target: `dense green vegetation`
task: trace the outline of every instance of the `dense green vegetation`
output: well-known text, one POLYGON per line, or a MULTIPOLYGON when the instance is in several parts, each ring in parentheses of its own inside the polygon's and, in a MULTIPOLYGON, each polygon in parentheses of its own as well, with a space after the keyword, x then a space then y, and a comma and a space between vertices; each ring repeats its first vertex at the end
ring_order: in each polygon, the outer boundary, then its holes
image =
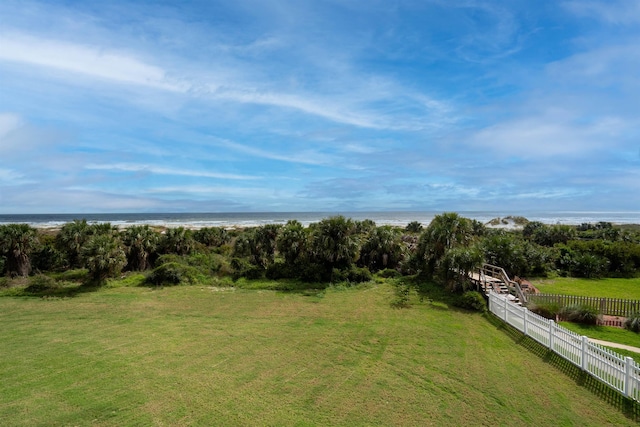
POLYGON ((640 285, 630 292, 628 280, 640 280, 640 231, 633 228, 620 228, 608 223, 584 224, 579 226, 549 225, 516 218, 522 229, 510 230, 492 228, 454 213, 443 213, 425 226, 415 221, 403 228, 377 225, 371 220, 356 221, 340 216, 330 217, 306 227, 293 219, 284 225, 271 225, 235 230, 214 227, 192 230, 181 227, 161 230, 139 225, 119 230, 108 223, 90 224, 83 219, 67 223, 56 233, 36 229, 24 224, 0 225, 0 277, 0 286, 19 284, 26 294, 59 294, 68 288, 55 274, 71 270, 86 269, 85 286, 91 289, 124 272, 144 272, 148 284, 155 286, 187 284, 230 284, 241 279, 271 279, 294 288, 322 288, 331 283, 355 284, 371 280, 373 274, 384 271, 387 276, 419 277, 460 295, 469 289, 468 273, 485 262, 501 266, 513 277, 552 277, 551 281, 535 282, 543 292, 576 293, 591 296, 611 296, 640 299, 640 285), (593 279, 575 286, 576 277, 593 279))
MULTIPOLYGON (((378 425, 382 426, 433 425, 636 425, 635 409, 611 391, 503 326, 478 313, 461 311, 435 299, 441 291, 435 286, 422 303, 413 291, 410 296, 411 310, 399 310, 388 306, 394 290, 386 283, 352 287, 334 286, 324 290, 289 292, 210 286, 182 286, 159 289, 138 286, 141 274, 131 274, 122 279, 108 280, 95 292, 82 292, 74 298, 0 298, 0 344, 0 425, 23 426, 49 425, 104 426, 141 425, 378 425)), ((274 282, 238 280, 243 285, 268 288, 274 282)), ((64 280, 72 281, 84 272, 78 271, 64 280)))

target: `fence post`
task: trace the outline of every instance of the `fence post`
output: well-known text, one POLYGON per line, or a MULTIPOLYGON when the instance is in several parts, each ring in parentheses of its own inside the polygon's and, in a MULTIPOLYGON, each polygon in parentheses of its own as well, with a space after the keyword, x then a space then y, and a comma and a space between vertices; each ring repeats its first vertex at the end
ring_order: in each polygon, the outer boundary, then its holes
POLYGON ((554 351, 553 346, 553 340, 555 332, 555 321, 551 320, 550 319, 549 326, 549 348, 554 351))
POLYGON ((526 308, 524 308, 523 317, 523 331, 525 336, 528 336, 528 332, 527 317, 528 309, 526 308))
POLYGON ((582 370, 587 371, 588 371, 587 351, 588 347, 588 339, 586 336, 582 336, 581 357, 581 366, 582 370))
POLYGON ((625 357, 625 372, 624 395, 627 397, 632 397, 633 391, 633 373, 635 362, 633 358, 629 357, 625 357))
POLYGON ((507 302, 507 298, 503 296, 504 310, 504 319, 505 323, 508 323, 508 319, 507 302))

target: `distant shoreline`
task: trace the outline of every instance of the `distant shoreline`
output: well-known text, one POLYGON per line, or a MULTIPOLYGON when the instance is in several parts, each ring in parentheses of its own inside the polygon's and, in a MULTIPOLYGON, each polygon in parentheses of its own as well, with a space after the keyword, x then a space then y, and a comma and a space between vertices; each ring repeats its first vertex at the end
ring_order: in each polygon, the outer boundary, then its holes
MULTIPOLYGON (((26 223, 37 229, 58 229, 70 221, 85 219, 90 223, 99 223, 108 222, 119 228, 125 228, 135 225, 148 225, 152 227, 163 228, 184 227, 194 229, 209 227, 221 227, 231 229, 254 227, 269 224, 283 224, 294 219, 306 226, 332 216, 340 215, 357 220, 369 219, 380 225, 389 225, 403 227, 416 220, 426 226, 437 215, 446 211, 400 211, 396 212, 257 212, 231 213, 137 213, 67 214, 0 214, 0 224, 19 223, 26 223)), ((467 211, 456 211, 459 215, 480 221, 484 224, 499 221, 492 226, 499 228, 518 228, 513 219, 524 218, 530 221, 537 221, 548 224, 578 225, 585 223, 610 222, 617 225, 629 225, 640 224, 640 212, 529 212, 467 211)))

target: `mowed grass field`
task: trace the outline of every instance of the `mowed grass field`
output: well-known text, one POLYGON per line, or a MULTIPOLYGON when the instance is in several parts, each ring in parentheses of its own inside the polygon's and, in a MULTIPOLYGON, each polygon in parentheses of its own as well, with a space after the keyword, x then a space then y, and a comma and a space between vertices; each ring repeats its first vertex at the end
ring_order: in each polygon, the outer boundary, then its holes
POLYGON ((586 386, 584 378, 527 345, 515 334, 482 315, 428 303, 417 303, 410 309, 391 309, 392 288, 384 283, 363 288, 307 294, 192 286, 153 290, 141 287, 107 288, 65 299, 1 297, 0 307, 0 426, 223 426, 227 425, 304 426, 348 425, 411 426, 499 425, 570 426, 637 425, 605 390, 586 386))
POLYGON ((635 299, 640 300, 640 278, 632 278, 630 279, 620 278, 588 279, 559 277, 552 279, 535 280, 531 282, 543 293, 572 295, 594 297, 600 297, 626 299, 635 299))

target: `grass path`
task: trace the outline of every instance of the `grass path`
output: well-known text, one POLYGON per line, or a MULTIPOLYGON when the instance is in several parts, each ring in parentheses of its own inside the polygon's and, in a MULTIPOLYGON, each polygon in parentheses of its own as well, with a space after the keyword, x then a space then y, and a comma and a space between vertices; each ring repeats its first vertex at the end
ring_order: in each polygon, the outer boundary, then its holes
POLYGON ((329 291, 315 295, 261 291, 224 290, 204 287, 180 287, 157 290, 124 287, 83 294, 71 299, 0 298, 0 425, 25 426, 66 425, 88 426, 211 425, 376 425, 385 426, 464 425, 580 425, 584 426, 637 425, 609 400, 601 399, 578 378, 565 375, 551 361, 533 353, 500 326, 480 315, 423 303, 406 310, 391 309, 392 290, 384 284, 367 290, 329 291))

